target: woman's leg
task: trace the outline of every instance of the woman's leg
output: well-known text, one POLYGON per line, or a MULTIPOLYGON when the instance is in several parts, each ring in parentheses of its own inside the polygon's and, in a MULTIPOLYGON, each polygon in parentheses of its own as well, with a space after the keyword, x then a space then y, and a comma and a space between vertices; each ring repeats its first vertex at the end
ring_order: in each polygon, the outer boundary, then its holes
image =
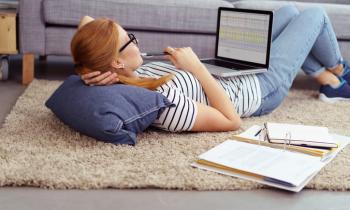
POLYGON ((336 86, 340 84, 340 82, 336 75, 340 75, 342 68, 341 61, 342 63, 342 57, 340 51, 335 34, 330 21, 326 13, 324 11, 324 15, 325 23, 323 29, 319 35, 312 49, 310 54, 302 66, 302 68, 306 74, 311 76, 315 78, 321 85, 331 85, 336 86), (332 70, 332 74, 330 71, 324 71, 327 69, 332 70))
MULTIPOLYGON (((321 50, 330 49, 318 54, 319 58, 326 57, 331 57, 336 58, 338 54, 333 55, 336 51, 334 46, 330 46, 334 44, 331 37, 327 37, 334 33, 326 23, 326 16, 324 10, 319 7, 315 7, 311 8, 308 8, 301 12, 297 17, 293 18, 272 44, 270 59, 270 67, 268 72, 257 75, 259 79, 262 90, 262 107, 253 115, 259 115, 269 113, 279 105, 287 94, 297 73, 303 64, 305 60, 315 45, 317 40, 320 45, 322 40, 324 47, 316 47, 318 51, 321 50), (321 34, 323 38, 318 39, 321 34), (326 33, 322 33, 326 30, 326 33)), ((319 69, 310 69, 310 73, 319 71, 319 69)), ((335 60, 327 59, 327 62, 331 63, 335 60)))
POLYGON ((324 22, 323 26, 320 33, 317 38, 309 54, 303 63, 302 68, 305 73, 315 78, 321 85, 319 98, 323 101, 328 102, 335 102, 341 100, 350 101, 350 83, 347 81, 350 81, 350 69, 346 64, 344 69, 342 64, 344 63, 334 31, 331 23, 328 16, 324 10, 321 8, 319 13, 323 14, 324 22))
POLYGON ((284 29, 290 22, 292 19, 299 15, 299 13, 298 9, 294 6, 288 5, 289 6, 284 6, 274 11, 273 18, 272 38, 272 42, 279 36, 284 29))
MULTIPOLYGON (((342 59, 341 55, 335 34, 329 19, 325 12, 322 8, 317 7, 313 8, 310 8, 301 13, 315 13, 322 25, 318 35, 309 53, 302 64, 303 70, 309 75, 316 77, 321 73, 325 71, 326 68, 333 68, 337 66, 341 63, 342 59)), ((281 46, 286 46, 286 43, 290 42, 291 47, 299 44, 291 40, 298 40, 298 38, 294 38, 291 36, 299 36, 299 38, 303 38, 302 31, 298 30, 301 32, 294 31, 294 35, 288 32, 284 33, 284 37, 285 42, 284 45, 279 44, 279 38, 283 38, 278 36, 272 44, 272 48, 277 47, 277 48, 281 49, 281 46), (287 40, 285 40, 287 36, 287 40)), ((308 20, 300 21, 299 19, 300 25, 308 26, 308 20)), ((287 52, 294 48, 287 47, 287 52)), ((309 17, 314 19, 309 21, 315 21, 314 17, 309 17)), ((272 50, 272 54, 275 53, 273 49, 272 50)), ((298 26, 295 27, 298 28, 298 26)))
MULTIPOLYGON (((328 38, 324 36, 325 30, 320 34, 314 46, 309 54, 306 58, 301 68, 303 69, 305 73, 315 78, 319 83, 323 85, 328 84, 338 85, 339 83, 338 78, 327 71, 324 71, 326 68, 336 75, 341 75, 342 71, 341 65, 337 65, 329 67, 324 65, 329 65, 329 60, 331 60, 331 63, 334 63, 334 56, 329 58, 328 62, 323 63, 317 60, 313 54, 314 53, 317 55, 320 49, 316 46, 319 44, 323 45, 323 39, 328 38), (316 70, 322 70, 320 71, 315 71, 316 70)), ((274 12, 274 22, 272 32, 272 41, 274 41, 293 18, 297 16, 299 12, 297 8, 293 6, 284 6, 274 12)), ((331 40, 334 44, 335 48, 334 50, 337 58, 341 55, 339 49, 334 32, 332 37, 331 35, 331 40)), ((327 24, 332 27, 330 21, 327 15, 325 24, 327 24)), ((331 27, 331 31, 333 31, 331 27)))
MULTIPOLYGON (((298 9, 294 6, 288 5, 289 6, 284 6, 274 11, 273 17, 272 38, 272 44, 274 41, 291 21, 294 18, 299 15, 299 13, 298 9)), ((262 80, 261 75, 260 77, 258 73, 258 77, 259 77, 262 95, 262 103, 260 107, 252 116, 258 116, 269 113, 273 109, 266 110, 265 107, 277 107, 280 103, 280 99, 282 94, 277 94, 277 92, 270 94, 271 92, 271 87, 267 86, 264 81, 260 81, 262 80)))

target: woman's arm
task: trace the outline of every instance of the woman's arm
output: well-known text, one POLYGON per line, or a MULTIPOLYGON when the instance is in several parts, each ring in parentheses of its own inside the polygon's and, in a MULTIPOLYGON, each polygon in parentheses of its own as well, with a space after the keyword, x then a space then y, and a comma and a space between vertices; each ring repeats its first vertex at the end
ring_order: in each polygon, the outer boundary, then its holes
POLYGON ((239 129, 241 124, 241 120, 228 96, 224 90, 212 76, 205 67, 200 61, 191 48, 182 48, 174 49, 169 47, 164 50, 168 52, 172 55, 167 56, 173 63, 177 68, 185 70, 191 72, 200 82, 209 100, 211 107, 197 102, 198 111, 195 123, 191 131, 224 131, 235 130, 239 129))
POLYGON ((100 86, 114 84, 118 82, 119 82, 118 74, 114 72, 115 73, 113 73, 109 71, 102 74, 98 71, 95 71, 93 72, 82 75, 81 74, 81 78, 87 86, 88 85, 93 86, 98 85, 100 86))
POLYGON ((196 120, 193 128, 191 129, 194 131, 221 131, 236 130, 240 128, 241 124, 241 120, 227 94, 224 90, 212 76, 208 71, 202 63, 202 67, 198 67, 198 73, 195 74, 196 77, 200 82, 209 100, 209 102, 212 107, 197 102, 198 112, 196 120))

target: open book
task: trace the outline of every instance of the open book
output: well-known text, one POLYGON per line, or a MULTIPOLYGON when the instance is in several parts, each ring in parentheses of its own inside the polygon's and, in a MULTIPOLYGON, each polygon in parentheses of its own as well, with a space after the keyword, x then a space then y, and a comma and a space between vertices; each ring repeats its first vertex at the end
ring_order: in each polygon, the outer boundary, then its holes
POLYGON ((328 128, 324 127, 312 126, 291 124, 277 123, 264 123, 265 133, 267 140, 272 143, 289 144, 293 145, 314 147, 335 148, 338 146, 329 133, 328 128))
MULTIPOLYGON (((274 148, 254 143, 245 142, 240 139, 235 139, 235 135, 232 139, 227 140, 199 156, 196 162, 192 163, 191 166, 210 171, 254 181, 271 186, 291 191, 298 192, 328 163, 335 157, 338 152, 342 149, 350 142, 350 138, 343 136, 332 134, 332 136, 340 146, 333 150, 331 154, 324 158, 283 149, 284 148, 274 148)), ((240 136, 248 137, 255 136, 251 130, 240 136)), ((253 126, 255 133, 259 126, 253 126)))

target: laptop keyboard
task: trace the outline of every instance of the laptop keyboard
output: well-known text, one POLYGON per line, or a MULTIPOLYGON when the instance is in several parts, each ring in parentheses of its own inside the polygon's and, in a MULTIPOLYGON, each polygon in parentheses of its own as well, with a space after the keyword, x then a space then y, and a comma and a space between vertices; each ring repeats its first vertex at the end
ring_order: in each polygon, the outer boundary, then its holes
POLYGON ((255 67, 250 66, 242 65, 235 63, 230 62, 222 60, 214 59, 211 59, 207 60, 202 60, 203 63, 205 63, 217 66, 233 69, 243 70, 246 69, 254 69, 255 67))

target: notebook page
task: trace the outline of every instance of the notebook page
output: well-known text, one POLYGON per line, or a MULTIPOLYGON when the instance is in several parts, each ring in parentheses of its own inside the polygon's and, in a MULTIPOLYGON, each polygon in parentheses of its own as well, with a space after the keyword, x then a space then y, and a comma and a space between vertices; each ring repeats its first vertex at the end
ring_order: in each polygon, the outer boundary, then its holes
POLYGON ((328 128, 324 127, 311 126, 299 125, 288 124, 278 123, 267 123, 267 127, 270 139, 286 139, 287 133, 290 132, 290 139, 293 140, 299 140, 315 142, 334 143, 336 143, 332 138, 328 131, 328 128))
POLYGON ((247 139, 258 140, 264 140, 260 138, 262 137, 261 133, 260 132, 257 136, 256 134, 262 129, 262 126, 254 125, 252 126, 248 129, 247 129, 243 132, 236 136, 242 137, 247 139))
POLYGON ((242 142, 232 140, 228 140, 217 146, 205 153, 199 156, 199 158, 236 169, 245 171, 276 179, 282 180, 293 184, 297 186, 313 173, 322 167, 322 163, 320 162, 320 158, 298 153, 291 152, 242 142))

